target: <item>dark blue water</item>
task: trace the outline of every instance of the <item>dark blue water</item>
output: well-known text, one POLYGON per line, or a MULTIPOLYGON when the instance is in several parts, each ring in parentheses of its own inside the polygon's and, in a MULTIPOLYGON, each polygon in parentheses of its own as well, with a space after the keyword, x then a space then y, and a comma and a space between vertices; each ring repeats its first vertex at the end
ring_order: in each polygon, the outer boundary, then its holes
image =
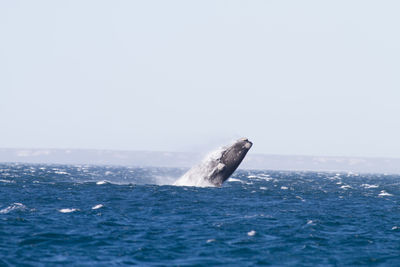
POLYGON ((326 266, 371 265, 400 266, 400 176, 383 175, 366 175, 305 172, 249 171, 237 171, 230 180, 221 188, 180 187, 168 185, 185 170, 179 169, 45 165, 0 164, 0 265, 91 265, 102 266, 135 264, 142 265, 229 265, 248 266, 257 265, 326 266))

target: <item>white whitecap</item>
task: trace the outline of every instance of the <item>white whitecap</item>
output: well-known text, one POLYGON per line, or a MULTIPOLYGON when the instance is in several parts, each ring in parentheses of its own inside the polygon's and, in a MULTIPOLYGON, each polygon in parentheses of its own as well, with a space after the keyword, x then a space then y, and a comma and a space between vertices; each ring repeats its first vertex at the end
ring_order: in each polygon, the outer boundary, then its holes
POLYGON ((66 208, 64 209, 60 209, 59 212, 64 213, 70 213, 76 211, 77 211, 77 209, 71 208, 66 208))
POLYGON ((363 187, 367 189, 373 188, 377 188, 380 186, 376 185, 366 184, 362 184, 361 187, 363 187))
POLYGON ((26 206, 21 203, 14 203, 9 206, 5 208, 0 210, 0 214, 6 214, 14 210, 22 210, 26 209, 26 206))
POLYGON ((92 207, 93 211, 94 210, 102 208, 104 206, 101 204, 99 204, 92 207))
POLYGON ((101 181, 96 182, 97 185, 101 185, 106 184, 109 182, 105 180, 103 180, 101 181))
POLYGON ((249 237, 250 236, 254 236, 256 233, 256 231, 252 230, 247 233, 249 237))
POLYGON ((7 183, 15 183, 15 181, 14 180, 10 180, 0 179, 0 182, 7 183))
POLYGON ((281 186, 282 191, 283 190, 287 190, 289 188, 285 186, 281 186))
POLYGON ((393 195, 389 193, 384 190, 380 190, 382 191, 380 192, 379 196, 393 196, 393 195))
POLYGON ((350 189, 353 188, 349 185, 343 185, 339 188, 346 189, 350 189))
POLYGON ((229 177, 228 182, 237 182, 244 183, 244 181, 234 178, 230 178, 229 177))
POLYGON ((53 173, 57 174, 61 174, 63 175, 70 174, 64 171, 56 171, 53 173))

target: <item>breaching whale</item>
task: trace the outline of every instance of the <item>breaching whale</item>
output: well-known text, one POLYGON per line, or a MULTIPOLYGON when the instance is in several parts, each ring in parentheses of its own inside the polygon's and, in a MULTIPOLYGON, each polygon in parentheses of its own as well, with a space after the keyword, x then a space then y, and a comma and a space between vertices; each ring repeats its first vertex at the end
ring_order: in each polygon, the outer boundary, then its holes
POLYGON ((242 138, 229 145, 218 149, 207 156, 200 164, 193 167, 174 183, 174 185, 201 186, 207 185, 220 186, 230 177, 240 164, 249 150, 252 146, 252 143, 246 138, 242 138))

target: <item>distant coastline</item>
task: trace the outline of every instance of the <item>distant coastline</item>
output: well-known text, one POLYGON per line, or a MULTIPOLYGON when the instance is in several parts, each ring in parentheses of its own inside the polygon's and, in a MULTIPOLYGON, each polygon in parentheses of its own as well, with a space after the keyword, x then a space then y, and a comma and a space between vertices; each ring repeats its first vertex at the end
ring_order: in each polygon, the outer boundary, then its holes
MULTIPOLYGON (((149 166, 170 167, 189 168, 198 162, 203 158, 204 154, 198 153, 176 152, 138 151, 103 150, 89 149, 28 149, 0 148, 0 162, 42 163, 47 164, 75 164, 108 165, 137 166, 145 167, 149 166)), ((314 171, 329 171, 348 172, 371 173, 400 173, 400 159, 394 158, 372 158, 350 157, 317 156, 279 155, 257 154, 249 153, 240 166, 241 169, 287 170, 314 171)))

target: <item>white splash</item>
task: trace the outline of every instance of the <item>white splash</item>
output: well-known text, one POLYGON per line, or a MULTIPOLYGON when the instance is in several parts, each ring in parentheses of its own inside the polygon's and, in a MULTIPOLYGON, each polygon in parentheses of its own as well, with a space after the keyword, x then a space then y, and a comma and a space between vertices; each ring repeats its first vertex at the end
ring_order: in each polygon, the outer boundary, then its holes
POLYGON ((192 168, 176 181, 173 185, 180 186, 187 186, 208 187, 215 187, 208 180, 213 172, 218 168, 219 160, 221 157, 223 152, 225 151, 226 147, 221 147, 216 150, 210 153, 203 159, 201 163, 197 165, 192 168))
POLYGON ((96 182, 97 185, 101 185, 109 183, 108 181, 104 180, 96 182))
POLYGON ((177 178, 177 177, 161 175, 155 175, 154 178, 156 184, 159 185, 173 185, 177 178))

